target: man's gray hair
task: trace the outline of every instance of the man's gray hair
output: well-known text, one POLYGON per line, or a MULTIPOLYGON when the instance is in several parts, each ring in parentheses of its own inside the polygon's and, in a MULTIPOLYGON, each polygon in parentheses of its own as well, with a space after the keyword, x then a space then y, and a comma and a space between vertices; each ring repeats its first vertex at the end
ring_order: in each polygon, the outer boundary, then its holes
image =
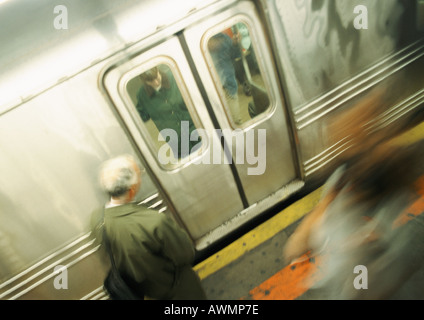
POLYGON ((138 183, 139 176, 139 172, 135 169, 140 167, 135 159, 135 158, 130 155, 122 155, 115 158, 105 161, 102 165, 100 171, 100 183, 103 189, 112 197, 119 197, 127 193, 132 186, 138 183))

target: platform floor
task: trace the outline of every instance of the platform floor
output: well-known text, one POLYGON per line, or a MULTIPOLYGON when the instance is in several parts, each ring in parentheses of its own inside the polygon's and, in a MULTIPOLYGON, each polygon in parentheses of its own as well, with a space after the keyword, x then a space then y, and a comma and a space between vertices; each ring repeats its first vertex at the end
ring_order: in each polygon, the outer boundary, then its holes
MULTIPOLYGON (((295 265, 288 265, 283 261, 282 253, 285 242, 298 225, 301 220, 318 202, 321 196, 322 186, 289 206, 218 252, 214 254, 195 266, 206 292, 208 299, 215 300, 320 300, 326 298, 324 293, 316 289, 310 289, 310 284, 319 280, 321 273, 321 257, 313 257, 295 265), (312 282, 306 282, 308 274, 312 280, 312 282)), ((398 294, 399 299, 424 299, 424 267, 409 281, 407 286, 398 294)), ((424 121, 417 125, 396 139, 395 143, 408 144, 424 139, 424 121)), ((416 178, 420 187, 416 190, 420 197, 408 210, 409 217, 424 213, 424 175, 416 178)), ((424 158, 423 160, 423 173, 424 171, 424 158)))

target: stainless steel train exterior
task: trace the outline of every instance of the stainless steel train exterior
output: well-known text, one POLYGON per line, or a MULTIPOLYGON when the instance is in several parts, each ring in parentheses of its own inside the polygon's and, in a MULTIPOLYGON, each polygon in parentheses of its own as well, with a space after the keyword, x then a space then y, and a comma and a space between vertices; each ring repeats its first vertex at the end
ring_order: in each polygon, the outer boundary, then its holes
POLYGON ((332 116, 351 108, 372 88, 385 87, 391 94, 391 103, 380 118, 380 125, 390 125, 421 110, 424 102, 424 9, 422 0, 269 0, 247 1, 225 0, 63 0, 15 0, 0 2, 0 67, 0 299, 106 299, 102 284, 108 266, 102 261, 90 233, 89 220, 91 212, 107 201, 98 186, 97 175, 100 162, 124 152, 135 155, 145 167, 139 201, 173 217, 187 230, 199 252, 310 184, 333 169, 334 160, 350 145, 346 140, 331 142, 326 132, 332 116), (196 127, 204 131, 200 147, 184 159, 169 158, 167 162, 159 157, 165 145, 152 121, 143 122, 136 110, 136 93, 140 85, 138 75, 154 66, 164 67, 172 73, 196 127), (209 41, 216 33, 237 32, 241 35, 240 48, 241 56, 237 58, 239 81, 239 104, 242 110, 242 122, 235 122, 210 52, 209 41))

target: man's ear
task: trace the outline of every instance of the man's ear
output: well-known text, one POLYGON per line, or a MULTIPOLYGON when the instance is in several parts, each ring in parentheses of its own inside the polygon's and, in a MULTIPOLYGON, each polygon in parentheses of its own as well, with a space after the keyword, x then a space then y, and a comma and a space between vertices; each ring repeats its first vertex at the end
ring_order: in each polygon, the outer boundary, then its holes
POLYGON ((136 185, 132 185, 128 191, 128 202, 132 201, 136 195, 138 190, 137 191, 137 187, 136 185))

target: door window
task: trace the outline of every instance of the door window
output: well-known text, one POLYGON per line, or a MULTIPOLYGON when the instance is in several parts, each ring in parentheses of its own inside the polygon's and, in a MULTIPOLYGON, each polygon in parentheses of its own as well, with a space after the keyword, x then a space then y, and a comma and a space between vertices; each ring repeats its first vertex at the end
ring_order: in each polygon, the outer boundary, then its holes
POLYGON ((257 59, 253 40, 247 24, 243 22, 237 22, 231 26, 220 30, 207 39, 207 43, 205 55, 212 63, 208 63, 211 67, 211 72, 231 123, 236 126, 240 126, 264 112, 270 107, 270 101, 261 72, 261 69, 257 59))
POLYGON ((161 62, 157 64, 149 65, 148 69, 144 70, 131 79, 126 85, 126 89, 141 119, 144 123, 147 129, 153 148, 157 153, 158 160, 163 165, 177 164, 202 147, 201 139, 198 134, 192 117, 188 108, 190 99, 183 94, 181 89, 184 85, 178 73, 178 69, 171 64, 161 62))

